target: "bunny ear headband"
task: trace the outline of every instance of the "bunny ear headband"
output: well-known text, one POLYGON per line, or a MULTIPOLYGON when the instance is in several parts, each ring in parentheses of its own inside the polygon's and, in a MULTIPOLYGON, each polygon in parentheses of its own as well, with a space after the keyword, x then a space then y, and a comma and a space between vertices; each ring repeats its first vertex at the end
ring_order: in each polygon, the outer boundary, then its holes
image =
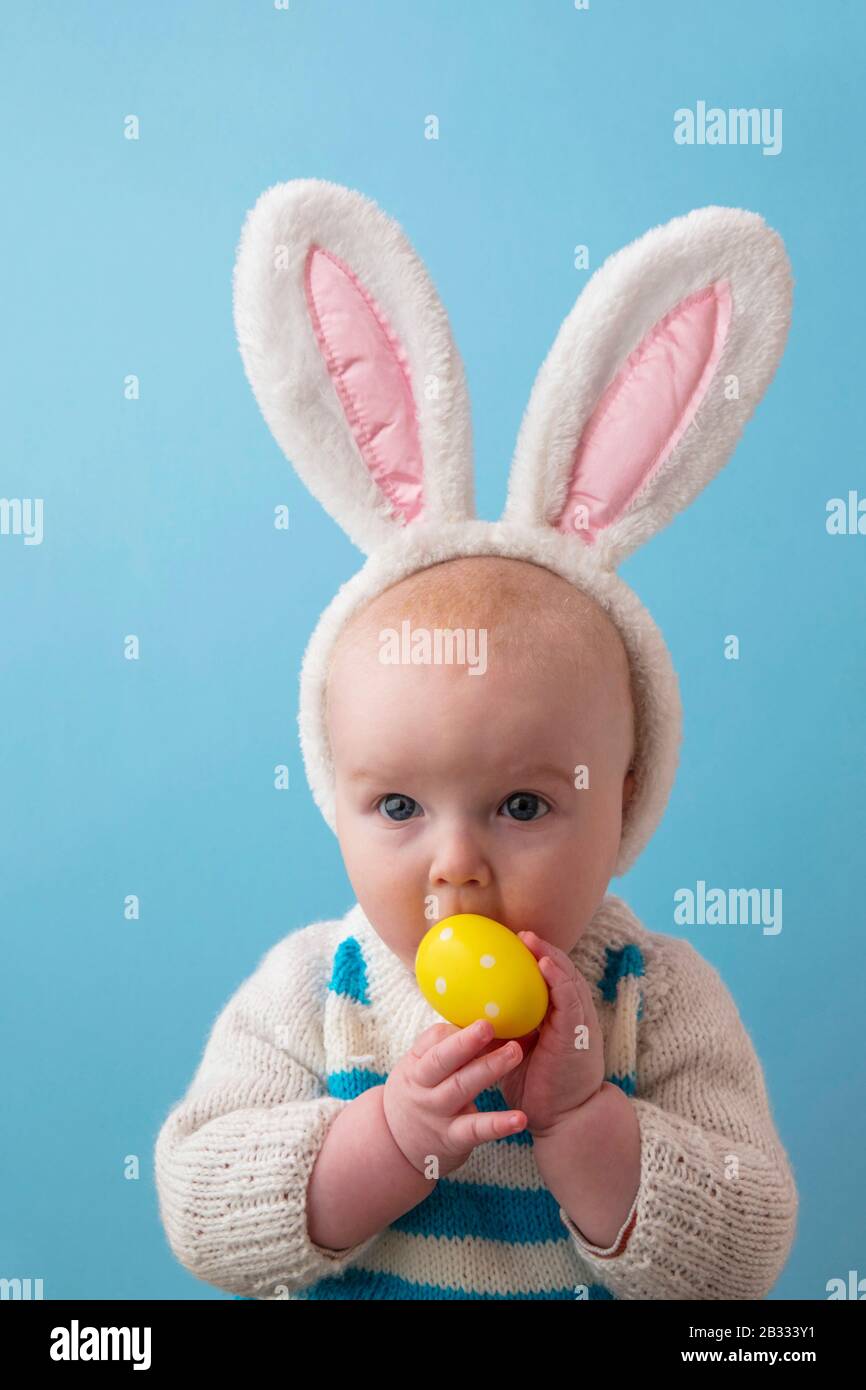
POLYGON ((302 752, 310 787, 327 823, 336 832, 334 771, 324 713, 326 671, 333 642, 354 609, 416 570, 460 556, 495 555, 526 560, 553 571, 596 599, 619 629, 631 663, 635 701, 634 791, 625 811, 616 875, 626 873, 650 838, 665 809, 675 774, 681 737, 681 709, 676 676, 660 630, 615 567, 688 505, 725 463, 779 364, 790 320, 791 274, 782 239, 755 213, 713 206, 693 211, 647 233, 608 259, 591 277, 562 325, 534 383, 516 444, 504 514, 497 523, 475 519, 469 399, 462 365, 437 289, 399 225, 359 192, 326 181, 305 179, 274 185, 261 195, 243 225, 234 274, 234 318, 245 371, 266 422, 305 485, 368 558, 322 613, 302 661, 299 723, 302 752))

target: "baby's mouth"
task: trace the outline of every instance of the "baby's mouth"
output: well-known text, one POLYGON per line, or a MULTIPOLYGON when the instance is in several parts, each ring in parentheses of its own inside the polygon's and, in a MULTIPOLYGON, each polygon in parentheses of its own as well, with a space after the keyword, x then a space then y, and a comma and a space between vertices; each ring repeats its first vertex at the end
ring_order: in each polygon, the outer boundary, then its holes
POLYGON ((443 916, 452 916, 464 914, 469 914, 481 916, 497 922, 516 934, 519 929, 515 927, 507 921, 495 910, 490 910, 477 906, 457 906, 443 916))

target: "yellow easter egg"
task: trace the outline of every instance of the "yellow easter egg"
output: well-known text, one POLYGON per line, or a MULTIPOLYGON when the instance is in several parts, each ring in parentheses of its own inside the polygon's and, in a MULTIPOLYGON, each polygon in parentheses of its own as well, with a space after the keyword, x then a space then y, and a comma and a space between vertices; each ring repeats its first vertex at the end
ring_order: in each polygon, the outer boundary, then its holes
POLYGON ((416 952, 415 973, 419 988, 432 1007, 447 1021, 462 1029, 479 1019, 487 1019, 493 1024, 495 1037, 506 1039, 522 1037, 539 1026, 548 1008, 548 988, 533 955, 516 934, 495 920, 478 914, 456 914, 433 925, 424 936, 416 952))

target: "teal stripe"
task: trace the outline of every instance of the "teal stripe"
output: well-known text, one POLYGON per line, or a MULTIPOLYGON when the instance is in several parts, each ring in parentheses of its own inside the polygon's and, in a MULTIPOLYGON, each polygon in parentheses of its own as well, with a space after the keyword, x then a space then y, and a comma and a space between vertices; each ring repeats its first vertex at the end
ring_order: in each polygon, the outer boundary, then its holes
POLYGON ((385 1083, 387 1076, 367 1069, 354 1068, 346 1071, 328 1073, 326 1080, 328 1094, 340 1099, 350 1101, 355 1099, 369 1089, 385 1083))
POLYGON ((441 1179, 426 1198, 392 1223, 390 1228, 408 1235, 463 1240, 471 1238, 521 1245, 570 1241, 569 1233, 559 1215, 559 1204, 546 1188, 527 1190, 489 1184, 456 1181, 446 1177, 441 1179))
POLYGON ((604 999, 611 1004, 615 1000, 619 979, 630 975, 641 976, 645 974, 644 958, 638 946, 633 943, 629 943, 618 951, 606 946, 606 964, 604 973, 598 985, 604 999))
POLYGON ((367 976, 366 964, 360 944, 355 937, 350 936, 340 943, 334 958, 331 977, 328 986, 329 990, 366 1005, 370 1004, 367 976))
MULTIPOLYGON (((444 1301, 465 1300, 486 1301, 529 1300, 534 1301, 575 1300, 575 1288, 567 1286, 537 1291, 516 1291, 505 1293, 479 1293, 434 1284, 418 1283, 384 1272, 375 1272, 351 1267, 340 1275, 330 1276, 319 1280, 302 1293, 301 1297, 311 1300, 404 1301, 444 1301)), ((588 1300, 612 1300, 615 1296, 602 1285, 592 1284, 588 1286, 588 1300)))
POLYGON ((632 1071, 622 1076, 615 1074, 611 1075, 607 1078, 611 1083, 620 1087, 627 1095, 632 1096, 636 1095, 636 1076, 632 1071))

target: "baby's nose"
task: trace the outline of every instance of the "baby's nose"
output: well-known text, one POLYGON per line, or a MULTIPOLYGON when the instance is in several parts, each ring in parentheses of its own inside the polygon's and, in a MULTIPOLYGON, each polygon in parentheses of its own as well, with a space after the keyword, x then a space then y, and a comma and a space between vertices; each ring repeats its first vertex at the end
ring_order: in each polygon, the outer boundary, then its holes
POLYGON ((469 886, 487 887, 491 881, 491 869, 484 854, 479 846, 466 837, 455 837, 442 844, 431 862, 429 876, 431 885, 435 887, 448 886, 456 887, 469 886))

